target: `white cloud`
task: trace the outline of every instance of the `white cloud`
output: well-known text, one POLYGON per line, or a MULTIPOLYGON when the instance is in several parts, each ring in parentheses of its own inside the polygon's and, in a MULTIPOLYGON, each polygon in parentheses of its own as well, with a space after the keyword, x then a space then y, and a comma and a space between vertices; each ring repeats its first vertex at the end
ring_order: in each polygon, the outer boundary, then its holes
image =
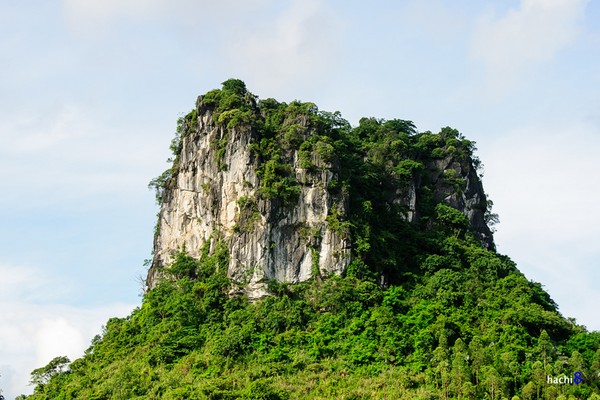
POLYGON ((424 39, 435 45, 449 47, 453 47, 462 42, 461 38, 464 31, 468 27, 468 22, 465 17, 464 11, 452 3, 438 0, 431 0, 426 2, 418 0, 413 0, 406 3, 405 8, 401 8, 401 14, 397 16, 398 20, 401 18, 403 29, 405 35, 415 35, 409 39, 413 42, 419 41, 421 44, 424 39))
POLYGON ((579 322, 593 329, 600 330, 600 323, 593 316, 597 313, 592 309, 600 302, 599 275, 596 269, 600 255, 597 244, 600 240, 600 188, 595 184, 600 170, 596 161, 600 148, 600 128, 583 124, 574 124, 570 126, 553 126, 537 125, 515 130, 500 138, 480 143, 480 155, 486 166, 484 184, 494 203, 501 220, 496 237, 499 251, 512 257, 528 278, 541 282, 559 305, 564 315, 577 318, 579 322))
POLYGON ((584 10, 588 0, 522 0, 518 9, 509 10, 507 14, 499 18, 495 18, 488 16, 481 19, 474 33, 472 48, 473 56, 484 63, 486 69, 488 89, 494 94, 504 94, 518 83, 528 68, 542 62, 549 60, 574 40, 579 32, 584 10))
POLYGON ((313 87, 321 84, 324 77, 328 76, 340 54, 343 29, 335 12, 324 0, 292 0, 281 2, 270 0, 255 0, 240 2, 229 0, 219 2, 186 0, 153 0, 149 1, 135 0, 126 2, 115 0, 92 0, 84 2, 76 0, 63 0, 63 10, 71 30, 79 35, 129 37, 134 26, 144 29, 146 24, 155 28, 169 26, 169 32, 186 33, 181 39, 184 43, 195 37, 187 53, 207 70, 217 69, 221 80, 233 77, 243 78, 251 87, 269 91, 269 96, 280 96, 282 85, 292 86, 296 92, 311 83, 313 87))
POLYGON ((494 197, 506 208, 505 212, 511 219, 523 221, 524 225, 519 227, 519 231, 541 229, 535 237, 541 240, 552 240, 576 242, 600 234, 600 212, 596 206, 600 201, 600 188, 593 184, 599 171, 596 156, 600 148, 600 132, 595 132, 589 127, 582 125, 566 127, 550 127, 539 125, 509 132, 501 138, 488 142, 489 149, 482 156, 487 167, 485 179, 486 185, 490 190, 499 192, 494 197))
POLYGON ((46 360, 50 360, 58 355, 66 355, 73 359, 82 353, 80 351, 86 347, 86 341, 83 336, 83 333, 76 328, 64 317, 60 317, 52 319, 46 319, 42 320, 35 337, 37 355, 37 360, 42 363, 46 360))
POLYGON ((67 296, 70 294, 72 287, 69 282, 59 281, 59 278, 50 277, 41 270, 28 267, 8 265, 0 264, 0 275, 2 278, 2 287, 0 291, 0 302, 9 302, 17 298, 24 302, 33 303, 50 300, 54 300, 62 296, 67 296))
MULTIPOLYGON (((164 143, 152 140, 152 134, 159 135, 141 124, 132 128, 121 121, 117 123, 109 116, 99 114, 77 105, 67 104, 46 115, 33 116, 15 115, 0 122, 0 178, 5 188, 5 194, 0 203, 19 208, 32 208, 77 201, 83 198, 110 194, 121 198, 136 193, 145 193, 147 183, 154 174, 158 174, 155 160, 164 160, 166 155, 164 143)), ((95 200, 89 200, 86 205, 96 204, 95 200)))
POLYGON ((0 293, 0 362, 0 385, 6 398, 13 398, 22 393, 31 392, 32 387, 28 386, 30 372, 34 369, 45 365, 55 356, 66 355, 72 360, 82 356, 84 351, 89 345, 92 338, 101 332, 101 326, 111 317, 121 317, 130 313, 135 305, 118 303, 92 307, 75 307, 61 304, 68 296, 68 291, 62 291, 56 280, 48 277, 35 268, 0 265, 0 276, 2 276, 2 289, 0 293))
POLYGON ((87 0, 83 2, 79 0, 63 0, 63 8, 70 26, 79 33, 93 34, 109 32, 112 25, 116 22, 123 20, 131 22, 171 22, 180 23, 188 26, 223 20, 240 15, 269 3, 273 3, 273 0, 247 0, 243 2, 232 0, 222 0, 217 2, 208 0, 130 0, 126 1, 116 0, 87 0))
POLYGON ((18 153, 25 154, 37 153, 47 151, 54 150, 63 143, 82 137, 82 133, 78 128, 83 123, 82 110, 75 105, 71 104, 67 104, 52 117, 34 114, 26 117, 24 116, 17 117, 12 120, 6 121, 0 126, 0 146, 5 149, 10 149, 12 154, 18 153))
POLYGON ((296 0, 278 16, 255 26, 242 26, 231 30, 227 39, 229 46, 224 46, 225 58, 224 69, 230 73, 248 76, 252 87, 258 87, 268 91, 270 96, 280 95, 282 87, 286 89, 293 87, 302 91, 307 85, 313 87, 321 82, 332 70, 340 51, 340 36, 343 28, 333 11, 322 0, 296 0))

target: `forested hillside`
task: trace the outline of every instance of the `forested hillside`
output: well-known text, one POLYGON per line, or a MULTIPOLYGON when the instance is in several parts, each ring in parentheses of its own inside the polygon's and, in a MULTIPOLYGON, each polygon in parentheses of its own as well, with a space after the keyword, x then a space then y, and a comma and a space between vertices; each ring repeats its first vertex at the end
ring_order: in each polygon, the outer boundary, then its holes
MULTIPOLYGON (((260 100, 247 91, 242 81, 232 79, 198 99, 200 106, 179 120, 176 136, 172 143, 174 165, 153 182, 160 204, 175 185, 183 143, 197 122, 199 109, 209 109, 216 124, 228 132, 245 129, 254 134, 250 148, 260 181, 255 198, 238 199, 238 208, 248 212, 231 235, 248 233, 261 215, 260 201, 276 202, 283 212, 297 200, 302 184, 291 167, 301 161, 304 170, 318 172, 315 156, 340 172, 326 190, 344 200, 344 209, 330 208, 326 228, 348 239, 352 259, 341 275, 324 273, 316 263, 309 280, 293 283, 265 281, 269 295, 252 302, 231 275, 230 235, 217 229, 195 258, 182 247, 143 298, 142 303, 128 318, 111 318, 81 359, 71 362, 62 356, 32 373, 35 391, 28 399, 498 399, 600 399, 600 332, 589 332, 557 311, 557 306, 541 284, 529 281, 509 258, 496 252, 488 227, 499 219, 491 210, 491 200, 481 196, 485 226, 475 226, 473 214, 456 207, 473 178, 465 172, 478 169, 474 143, 452 128, 443 128, 439 133, 419 132, 410 121, 363 118, 354 128, 337 113, 322 112, 312 103, 260 100), (398 199, 403 188, 414 188, 415 209, 398 199)), ((299 225, 308 248, 315 251, 320 233, 299 225)), ((214 160, 223 161, 225 142, 214 143, 214 160)))

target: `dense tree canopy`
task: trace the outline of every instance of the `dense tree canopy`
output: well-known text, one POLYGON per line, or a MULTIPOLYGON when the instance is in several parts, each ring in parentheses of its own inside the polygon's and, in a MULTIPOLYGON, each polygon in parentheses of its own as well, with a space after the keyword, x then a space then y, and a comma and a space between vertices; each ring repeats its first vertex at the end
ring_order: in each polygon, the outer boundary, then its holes
MULTIPOLYGON (((331 227, 349 235, 353 244, 353 259, 344 276, 316 277, 310 281, 293 285, 269 282, 272 296, 250 303, 244 295, 233 294, 227 277, 228 249, 223 237, 211 253, 206 248, 200 260, 180 252, 162 282, 143 297, 142 305, 126 318, 111 318, 83 357, 70 363, 63 357, 56 357, 49 365, 35 370, 31 378, 37 385, 31 399, 429 399, 594 399, 600 388, 600 332, 590 332, 559 314, 555 303, 539 284, 527 280, 510 259, 484 247, 472 232, 467 219, 459 210, 433 200, 426 179, 421 188, 420 223, 411 225, 406 219, 406 210, 389 203, 388 190, 423 174, 426 161, 450 157, 477 164, 474 144, 449 127, 438 133, 418 132, 410 121, 363 118, 354 129, 337 113, 322 112, 313 103, 280 103, 273 99, 259 100, 248 92, 243 81, 230 80, 202 97, 205 106, 213 108, 215 119, 228 129, 254 129, 257 139, 251 144, 261 180, 260 196, 285 202, 297 197, 298 187, 289 167, 293 157, 300 157, 306 170, 313 167, 311 154, 317 153, 322 160, 341 163, 340 178, 328 190, 347 192, 350 202, 347 216, 333 210, 326 221, 331 227), (581 384, 548 385, 547 377, 571 376, 577 372, 582 379, 581 384)), ((196 110, 179 120, 177 135, 171 146, 176 160, 181 150, 181 141, 196 119, 196 110)), ((173 169, 152 184, 160 189, 169 184, 173 169)), ((460 188, 459 177, 447 176, 448 181, 460 188)), ((242 198, 243 206, 252 208, 252 201, 242 198)), ((216 158, 221 145, 215 142, 216 158)))

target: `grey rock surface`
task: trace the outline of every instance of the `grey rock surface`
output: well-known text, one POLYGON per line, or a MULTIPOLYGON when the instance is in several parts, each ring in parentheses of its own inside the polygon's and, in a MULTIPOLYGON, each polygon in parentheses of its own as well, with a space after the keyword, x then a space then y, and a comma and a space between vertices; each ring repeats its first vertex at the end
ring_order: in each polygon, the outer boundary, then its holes
POLYGON ((161 270, 169 265, 174 254, 183 248, 193 257, 199 257, 205 245, 214 246, 215 239, 226 240, 230 253, 228 276, 251 298, 259 298, 267 294, 265 283, 272 279, 281 282, 295 283, 307 280, 315 274, 341 274, 350 262, 350 244, 347 236, 337 234, 328 228, 326 218, 333 205, 343 212, 346 206, 344 197, 331 195, 327 189, 329 182, 337 176, 336 166, 327 164, 313 156, 313 161, 317 167, 317 173, 311 173, 299 167, 297 154, 294 155, 293 170, 300 185, 300 194, 294 205, 284 205, 277 199, 263 199, 259 194, 259 179, 256 173, 256 164, 249 149, 254 133, 250 128, 227 129, 216 124, 210 111, 200 104, 197 126, 183 138, 175 181, 164 191, 154 245, 154 259, 147 278, 147 289, 152 289, 161 275, 161 270), (217 161, 214 143, 228 135, 223 158, 217 161), (223 162, 227 167, 221 168, 223 162))
MULTIPOLYGON (((316 275, 342 274, 351 262, 351 239, 348 234, 330 229, 326 219, 334 208, 341 216, 347 213, 349 200, 342 190, 335 194, 328 192, 328 185, 339 176, 339 164, 335 159, 325 162, 313 153, 311 162, 316 168, 309 170, 301 168, 297 152, 291 149, 288 155, 295 177, 300 186, 300 194, 292 204, 284 204, 278 198, 266 198, 260 194, 260 180, 257 174, 258 161, 254 159, 250 146, 257 138, 257 134, 248 125, 227 129, 215 121, 210 107, 203 105, 201 96, 196 104, 197 120, 184 126, 186 133, 182 139, 182 150, 174 166, 173 175, 164 189, 154 244, 154 257, 146 281, 148 290, 153 288, 178 251, 185 249, 192 257, 200 257, 204 248, 214 249, 217 240, 226 241, 230 256, 227 274, 235 285, 234 290, 244 292, 253 300, 268 295, 267 284, 269 280, 292 283, 305 281, 316 275), (221 143, 220 153, 216 148, 216 143, 221 143)), ((449 156, 425 162, 425 175, 415 176, 413 180, 390 192, 389 202, 405 207, 407 222, 419 224, 419 189, 423 179, 434 186, 433 197, 436 202, 443 202, 461 211, 468 219, 475 234, 487 248, 494 248, 492 233, 484 220, 487 203, 481 182, 470 158, 462 160, 449 156)), ((295 122, 308 128, 306 120, 301 119, 295 122)))

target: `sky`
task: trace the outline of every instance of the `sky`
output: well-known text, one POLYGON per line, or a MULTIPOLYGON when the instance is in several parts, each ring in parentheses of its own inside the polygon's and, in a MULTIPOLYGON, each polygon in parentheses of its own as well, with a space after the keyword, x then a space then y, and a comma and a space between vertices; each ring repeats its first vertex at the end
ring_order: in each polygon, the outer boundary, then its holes
POLYGON ((598 156, 600 149, 600 3, 582 0, 423 1, 413 0, 366 2, 351 0, 125 0, 0 1, 0 387, 7 399, 32 392, 28 373, 60 355, 79 358, 109 317, 124 317, 140 304, 144 260, 151 257, 153 229, 158 209, 146 184, 168 167, 169 143, 175 132, 177 118, 193 109, 195 98, 230 78, 244 79, 249 90, 262 98, 311 101, 326 111, 338 111, 355 126, 361 117, 413 120, 420 132, 450 126, 477 142, 478 154, 485 166, 483 183, 501 220, 495 237, 499 253, 510 255, 527 278, 541 283, 559 305, 559 312, 592 330, 600 330, 597 306, 600 302, 600 186, 598 156))

